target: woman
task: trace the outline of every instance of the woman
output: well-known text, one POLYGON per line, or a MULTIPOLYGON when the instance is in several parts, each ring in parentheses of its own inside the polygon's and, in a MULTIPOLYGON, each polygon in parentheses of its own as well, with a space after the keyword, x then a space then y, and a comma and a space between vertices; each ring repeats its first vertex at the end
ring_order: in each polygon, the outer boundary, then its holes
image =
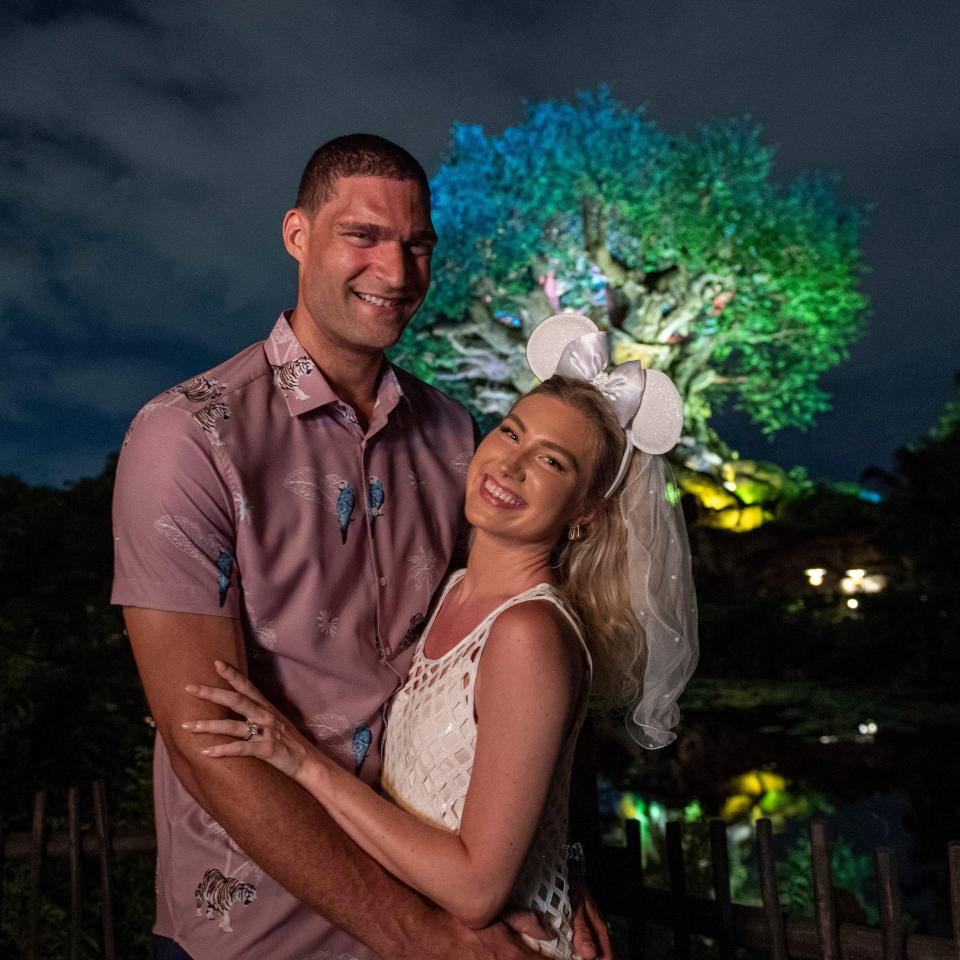
POLYGON ((209 687, 188 688, 199 697, 228 706, 246 720, 192 721, 188 729, 240 738, 204 751, 209 757, 258 756, 292 777, 321 802, 345 832, 389 871, 471 926, 486 926, 508 906, 535 911, 550 939, 527 942, 549 957, 573 959, 567 872, 567 804, 574 743, 590 696, 599 704, 633 704, 628 719, 643 746, 658 747, 672 740, 676 700, 696 662, 695 616, 685 532, 658 455, 677 441, 681 423, 680 399, 667 377, 628 363, 607 374, 606 339, 587 318, 564 314, 542 323, 527 346, 532 369, 544 382, 524 397, 477 449, 467 477, 466 514, 475 531, 466 570, 451 575, 419 643, 408 678, 391 705, 384 748, 383 797, 323 753, 271 707, 253 686, 232 667, 218 662, 218 670, 235 692, 209 687))

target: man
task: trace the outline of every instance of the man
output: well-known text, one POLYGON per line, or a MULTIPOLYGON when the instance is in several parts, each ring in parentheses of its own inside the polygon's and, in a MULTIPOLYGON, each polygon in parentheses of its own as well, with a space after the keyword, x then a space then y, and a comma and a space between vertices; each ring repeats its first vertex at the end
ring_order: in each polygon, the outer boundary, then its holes
POLYGON ((426 903, 359 851, 297 785, 255 759, 211 764, 199 751, 220 738, 191 736, 180 724, 188 718, 227 716, 229 712, 191 698, 183 687, 197 681, 222 686, 212 661, 232 661, 325 748, 369 782, 378 781, 384 706, 406 672, 419 626, 454 551, 462 511, 463 477, 475 440, 470 414, 447 397, 384 362, 383 351, 395 342, 427 294, 434 241, 426 175, 409 153, 381 138, 359 135, 335 139, 317 150, 304 172, 296 205, 283 219, 283 244, 299 265, 297 306, 278 320, 268 339, 147 404, 135 418, 120 458, 114 512, 116 567, 113 601, 123 605, 131 642, 158 731, 154 776, 158 847, 157 957, 229 958, 518 957, 528 955, 503 925, 473 932, 426 903))

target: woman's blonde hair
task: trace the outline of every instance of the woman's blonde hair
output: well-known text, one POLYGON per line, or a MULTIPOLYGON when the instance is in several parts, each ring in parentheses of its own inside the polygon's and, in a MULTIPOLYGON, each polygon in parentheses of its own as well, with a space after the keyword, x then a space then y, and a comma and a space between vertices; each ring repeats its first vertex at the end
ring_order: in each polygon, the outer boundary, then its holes
POLYGON ((533 388, 529 394, 553 397, 579 411, 594 427, 596 460, 594 473, 584 501, 584 512, 595 511, 590 521, 582 526, 580 540, 570 540, 565 533, 556 547, 552 561, 559 588, 580 618, 593 663, 592 702, 600 709, 619 707, 635 701, 641 695, 647 656, 645 634, 630 605, 629 566, 626 559, 627 531, 620 511, 619 493, 604 497, 617 472, 624 451, 625 435, 608 401, 589 382, 556 375, 533 388))

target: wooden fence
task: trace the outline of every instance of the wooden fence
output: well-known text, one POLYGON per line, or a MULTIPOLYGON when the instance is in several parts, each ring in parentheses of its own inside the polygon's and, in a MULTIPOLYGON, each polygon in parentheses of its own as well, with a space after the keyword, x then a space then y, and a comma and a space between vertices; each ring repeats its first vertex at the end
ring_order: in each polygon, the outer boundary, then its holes
MULTIPOLYGON (((603 910, 624 920, 629 960, 646 958, 649 927, 664 927, 672 932, 672 954, 675 960, 689 960, 692 936, 713 940, 720 960, 732 960, 736 950, 767 955, 776 960, 960 960, 960 841, 948 844, 950 892, 954 939, 904 933, 894 850, 878 847, 876 857, 880 928, 840 921, 831 874, 829 844, 824 823, 813 820, 810 831, 815 918, 811 919, 785 914, 779 896, 771 822, 763 818, 755 824, 762 907, 746 906, 732 902, 726 824, 716 819, 709 824, 714 899, 689 896, 680 822, 666 824, 666 851, 669 891, 645 885, 638 821, 626 821, 626 848, 605 846, 594 850, 589 872, 591 886, 603 910)), ((100 954, 106 960, 117 958, 111 883, 111 863, 114 857, 156 852, 152 830, 112 836, 104 784, 98 781, 92 785, 92 829, 81 831, 79 791, 74 787, 67 792, 67 830, 50 834, 47 829, 47 797, 42 791, 35 795, 32 831, 0 836, 0 868, 6 860, 29 860, 29 889, 26 917, 26 960, 42 960, 39 955, 42 880, 46 858, 66 858, 69 883, 68 957, 72 960, 79 958, 83 896, 82 865, 85 858, 97 861, 101 908, 100 954)))

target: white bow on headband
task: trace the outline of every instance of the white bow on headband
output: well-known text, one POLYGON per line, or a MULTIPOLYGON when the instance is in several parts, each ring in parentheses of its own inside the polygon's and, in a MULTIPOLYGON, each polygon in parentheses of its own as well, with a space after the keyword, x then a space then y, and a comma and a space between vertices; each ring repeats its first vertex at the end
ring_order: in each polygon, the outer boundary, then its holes
POLYGON ((542 322, 532 333, 527 344, 527 361, 537 379, 545 380, 556 374, 590 382, 609 400, 627 437, 627 443, 617 476, 605 495, 609 496, 620 484, 628 468, 633 447, 651 454, 661 454, 670 450, 680 438, 683 422, 683 403, 678 391, 668 376, 660 371, 643 368, 639 361, 629 361, 617 366, 608 374, 609 352, 607 337, 589 318, 579 314, 566 313, 553 316, 542 322))

